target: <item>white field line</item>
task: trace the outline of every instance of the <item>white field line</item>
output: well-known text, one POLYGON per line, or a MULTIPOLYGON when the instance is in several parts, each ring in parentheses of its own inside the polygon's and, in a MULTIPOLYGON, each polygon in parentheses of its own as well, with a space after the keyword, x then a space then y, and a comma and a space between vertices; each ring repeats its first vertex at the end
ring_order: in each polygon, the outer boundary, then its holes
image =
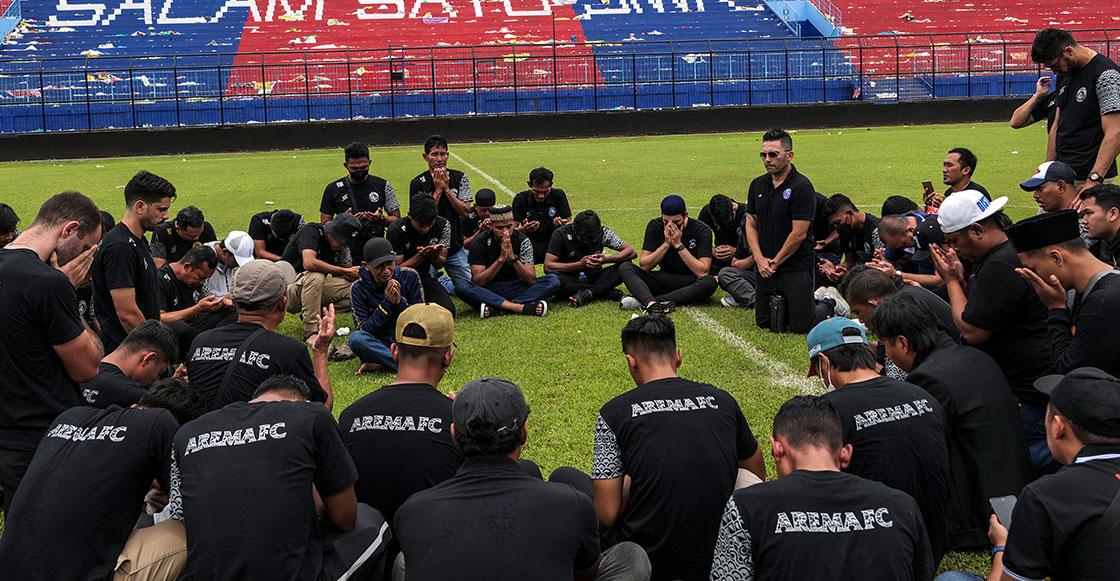
POLYGON ((490 182, 512 198, 516 193, 496 179, 470 163, 456 153, 449 154, 460 163, 490 182))
POLYGON ((823 388, 820 384, 802 376, 803 372, 791 369, 785 364, 770 357, 753 344, 730 330, 711 317, 698 310, 688 308, 684 308, 679 311, 685 313, 701 326, 710 331, 722 339, 733 348, 769 371, 769 380, 773 383, 786 388, 792 388, 804 394, 811 395, 819 395, 823 388))

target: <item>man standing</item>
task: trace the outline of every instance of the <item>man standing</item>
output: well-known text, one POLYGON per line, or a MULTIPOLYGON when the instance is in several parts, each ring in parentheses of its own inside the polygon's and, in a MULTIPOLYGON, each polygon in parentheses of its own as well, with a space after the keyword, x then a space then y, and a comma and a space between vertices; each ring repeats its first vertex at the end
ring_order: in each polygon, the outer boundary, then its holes
POLYGON ((288 209, 274 210, 257 213, 251 217, 248 229, 248 234, 253 241, 254 254, 256 258, 276 261, 280 260, 289 241, 304 224, 303 217, 288 209))
POLYGON ((276 374, 294 375, 309 386, 312 401, 323 402, 329 410, 333 403, 327 363, 327 350, 334 335, 334 308, 329 305, 317 320, 317 332, 309 342, 312 348, 312 357, 307 354, 307 346, 297 340, 274 332, 284 318, 287 299, 285 291, 293 277, 281 264, 263 260, 255 260, 238 269, 230 295, 238 310, 238 322, 198 334, 193 343, 186 364, 188 375, 202 394, 208 409, 217 409, 229 403, 248 401, 258 386, 267 378, 276 374))
POLYGON ((129 332, 145 319, 159 319, 159 296, 156 269, 144 232, 154 231, 160 223, 167 219, 171 201, 176 195, 174 186, 166 180, 147 171, 140 171, 126 184, 124 193, 127 208, 124 217, 102 240, 92 263, 95 311, 101 328, 100 338, 107 352, 114 350, 129 332))
POLYGON ((1115 268, 1120 260, 1120 193, 1120 187, 1113 184, 1106 184, 1084 190, 1080 195, 1081 203, 1081 219, 1087 238, 1100 242, 1098 254, 1099 259, 1115 268))
POLYGON ((162 223, 153 232, 150 248, 155 266, 160 267, 169 262, 175 262, 182 258, 190 249, 217 240, 213 227, 205 220, 202 212, 196 206, 187 206, 180 210, 173 221, 162 223))
POLYGON ((179 355, 179 344, 171 328, 155 320, 146 320, 133 329, 117 349, 102 358, 96 377, 80 385, 81 395, 86 404, 100 408, 107 408, 112 405, 129 407, 138 402, 145 393, 147 386, 157 379, 179 355))
POLYGON ((217 264, 216 253, 209 246, 200 246, 191 249, 179 261, 168 263, 157 269, 160 299, 160 321, 171 327, 179 342, 181 352, 176 355, 176 363, 183 362, 193 340, 200 332, 234 322, 237 318, 236 309, 231 306, 227 308, 219 297, 203 295, 203 283, 212 275, 217 264))
POLYGON ((879 375, 864 332, 855 322, 845 318, 837 317, 820 322, 807 336, 810 364, 808 376, 818 376, 828 391, 824 396, 836 410, 843 427, 844 443, 853 447, 851 461, 845 472, 882 483, 911 495, 917 503, 929 536, 935 567, 947 549, 946 507, 949 488, 949 464, 946 443, 947 426, 943 408, 933 396, 915 385, 879 375))
POLYGON ((555 294, 560 285, 558 277, 552 273, 536 278, 532 244, 526 235, 514 228, 514 217, 512 207, 502 205, 492 208, 490 229, 479 233, 471 245, 469 257, 472 273, 471 280, 456 281, 457 294, 467 304, 480 309, 480 318, 484 319, 507 312, 533 316, 544 316, 548 311, 547 299, 555 294))
POLYGON ((621 277, 632 296, 622 298, 620 308, 627 310, 643 309, 648 313, 669 313, 677 306, 705 301, 715 292, 718 283, 710 273, 712 257, 712 230, 702 222, 689 218, 684 199, 673 193, 661 200, 661 216, 647 222, 639 263, 625 262, 618 267, 621 277))
POLYGON ((622 543, 601 554, 595 509, 588 497, 568 484, 543 481, 526 473, 517 462, 526 443, 529 408, 520 387, 503 379, 490 376, 468 382, 458 393, 453 403, 450 433, 466 459, 453 478, 412 495, 398 510, 394 525, 403 553, 392 578, 445 579, 572 579, 633 580, 649 579, 649 562, 642 551, 632 543, 622 543))
POLYGON ((798 333, 807 333, 814 323, 832 314, 825 304, 814 302, 814 244, 808 232, 815 215, 815 191, 811 182, 791 164, 794 156, 792 138, 785 130, 771 129, 764 134, 761 156, 767 173, 751 181, 748 192, 745 228, 748 244, 756 262, 756 323, 760 328, 780 332, 785 329, 773 329, 770 314, 771 297, 781 294, 785 299, 789 330, 798 333))
MULTIPOLYGON (((370 156, 368 147, 362 143, 355 142, 346 146, 344 165, 349 175, 328 184, 325 188, 320 206, 320 222, 326 223, 344 214, 349 214, 359 220, 358 233, 347 241, 352 255, 360 256, 365 243, 370 238, 384 236, 385 227, 400 218, 399 203, 391 184, 383 178, 369 174, 370 156)), ((285 260, 287 250, 285 246, 285 260)))
POLYGON ((623 293, 616 288, 622 281, 619 271, 619 265, 630 261, 637 255, 633 248, 600 222, 599 216, 592 210, 585 210, 577 215, 572 224, 567 224, 554 231, 544 263, 544 272, 556 274, 560 281, 558 296, 569 297, 572 307, 580 307, 598 299, 619 300, 623 293), (603 248, 614 250, 615 254, 603 255, 603 248))
MULTIPOLYGON (((451 224, 451 243, 448 247, 447 259, 444 267, 453 284, 445 287, 450 293, 461 279, 470 279, 471 273, 467 255, 469 244, 462 241, 465 235, 461 229, 460 220, 469 216, 473 197, 470 183, 466 174, 458 170, 448 169, 447 164, 449 156, 448 141, 442 135, 432 135, 425 141, 423 158, 430 168, 410 181, 410 199, 420 193, 430 194, 437 204, 437 213, 451 224)), ((491 191, 489 205, 494 206, 494 199, 491 191)))
POLYGON ((655 579, 702 579, 712 569, 712 554, 721 513, 742 471, 745 481, 765 480, 766 473, 762 453, 734 397, 715 386, 681 379, 676 372, 683 358, 675 342, 675 327, 668 317, 653 315, 631 319, 622 331, 622 345, 628 369, 637 387, 607 402, 600 411, 595 430, 592 470, 595 504, 601 524, 611 528, 620 540, 636 542, 648 552, 655 579))
POLYGON ((771 443, 778 479, 735 491, 726 505, 720 525, 710 576, 712 580, 739 579, 803 579, 826 580, 862 579, 929 580, 935 570, 920 513, 913 497, 877 482, 842 472, 852 458, 852 446, 844 443, 841 423, 827 398, 800 395, 784 403, 775 417, 771 443), (818 557, 823 544, 843 559, 822 559, 818 557))
POLYGON ((1000 367, 987 355, 976 349, 960 345, 938 328, 937 319, 921 300, 912 295, 898 294, 888 297, 875 311, 872 326, 891 360, 907 373, 906 381, 920 387, 937 399, 946 415, 951 483, 947 505, 949 549, 960 550, 981 547, 987 543, 988 517, 991 513, 990 498, 1015 494, 1034 477, 1016 401, 1000 367))
POLYGON ((937 218, 950 250, 937 245, 932 246, 932 256, 939 275, 944 281, 956 326, 965 342, 987 353, 1000 365, 1019 401, 1023 424, 1035 469, 1040 473, 1048 469, 1052 459, 1045 445, 1044 411, 1047 397, 1032 387, 1036 379, 1051 372, 1053 366, 1046 328, 1046 309, 1032 288, 1015 270, 1023 267, 1004 230, 1011 222, 1001 210, 1008 200, 1005 196, 990 202, 978 192, 966 190, 946 199, 937 218), (966 286, 961 258, 975 265, 972 276, 966 286))
MULTIPOLYGON (((224 240, 208 243, 207 246, 213 249, 217 257, 217 265, 214 273, 204 282, 204 295, 212 296, 223 299, 228 296, 232 283, 233 276, 237 268, 252 260, 254 255, 253 241, 247 233, 240 231, 232 231, 224 240)), ((227 306, 232 306, 231 302, 227 301, 227 306)))
POLYGON ((56 194, 43 203, 32 225, 15 240, 0 250, 0 401, 4 402, 0 407, 0 484, 4 491, 4 508, 6 512, 36 449, 52 422, 59 413, 80 403, 78 383, 95 378, 102 353, 100 342, 79 317, 75 289, 88 279, 91 260, 100 236, 101 216, 92 200, 74 191, 56 194))
POLYGON ((1116 318, 1120 305, 1120 272, 1096 258, 1084 247, 1078 234, 1078 220, 1075 210, 1067 210, 1028 218, 1008 228, 1007 234, 1024 267, 1016 270, 1033 288, 1048 310, 1046 328, 1055 370, 1059 373, 1067 373, 1080 367, 1096 367, 1114 375, 1120 374, 1120 330, 1116 318), (1076 291, 1072 311, 1067 306, 1067 288, 1076 291))
POLYGON ((353 315, 355 330, 349 335, 348 343, 362 363, 355 375, 359 375, 381 368, 398 369, 390 348, 394 341, 394 331, 399 314, 410 306, 424 303, 424 295, 418 274, 411 268, 397 266, 397 256, 388 240, 375 238, 367 242, 359 280, 351 288, 353 315))
POLYGON ((709 227, 713 231, 714 241, 710 274, 717 277, 721 269, 731 266, 746 213, 746 205, 734 201, 728 196, 721 194, 715 194, 701 210, 698 219, 709 227))
POLYGON ((298 275, 287 291, 289 312, 300 313, 306 335, 314 333, 317 327, 316 318, 322 308, 332 304, 336 310, 344 312, 350 308, 350 286, 358 277, 359 267, 352 264, 352 256, 362 256, 363 247, 358 247, 357 254, 351 254, 351 246, 362 226, 358 218, 344 212, 326 224, 317 223, 307 224, 292 238, 284 252, 283 260, 291 264, 298 275))
POLYGON ((834 194, 826 203, 823 212, 833 227, 839 234, 840 249, 845 258, 842 264, 837 265, 823 259, 818 266, 831 282, 838 282, 849 269, 858 264, 864 264, 874 259, 876 252, 885 248, 879 233, 879 218, 869 213, 860 211, 848 197, 842 194, 834 194))
POLYGON ((1077 178, 1073 186, 1079 193, 1087 188, 1105 183, 1113 183, 1117 174, 1116 157, 1120 150, 1120 67, 1103 55, 1078 43, 1067 30, 1048 28, 1039 32, 1032 43, 1031 60, 1067 78, 1059 87, 1058 104, 1054 119, 1056 130, 1050 131, 1047 159, 1061 161, 1073 168, 1077 178))
POLYGON ((558 228, 571 222, 572 214, 566 194, 562 189, 552 187, 553 181, 553 172, 542 166, 530 172, 527 184, 530 189, 520 192, 514 197, 513 204, 514 219, 519 223, 518 229, 527 235, 533 246, 535 263, 543 263, 553 232, 558 228))
POLYGON ((453 313, 456 311, 449 294, 436 278, 436 272, 446 264, 453 233, 450 223, 437 213, 437 203, 425 192, 411 198, 407 217, 392 224, 386 232, 386 238, 390 243, 400 267, 414 270, 419 275, 423 290, 425 301, 437 304, 453 313))

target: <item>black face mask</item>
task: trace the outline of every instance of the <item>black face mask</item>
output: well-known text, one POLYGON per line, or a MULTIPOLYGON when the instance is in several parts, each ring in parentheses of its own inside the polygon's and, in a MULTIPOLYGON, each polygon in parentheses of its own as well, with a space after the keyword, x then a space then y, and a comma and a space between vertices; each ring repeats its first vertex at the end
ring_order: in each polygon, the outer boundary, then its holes
POLYGON ((368 175, 368 170, 357 170, 349 172, 350 177, 356 182, 363 182, 368 175))

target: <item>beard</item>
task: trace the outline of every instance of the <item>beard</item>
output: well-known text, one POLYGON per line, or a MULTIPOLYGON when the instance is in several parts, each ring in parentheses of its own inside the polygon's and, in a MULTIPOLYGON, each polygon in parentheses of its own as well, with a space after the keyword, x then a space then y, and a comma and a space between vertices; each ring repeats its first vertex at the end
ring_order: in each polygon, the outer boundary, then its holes
POLYGON ((56 260, 59 266, 65 265, 74 259, 83 252, 81 240, 76 235, 71 239, 60 242, 55 251, 56 255, 56 260))

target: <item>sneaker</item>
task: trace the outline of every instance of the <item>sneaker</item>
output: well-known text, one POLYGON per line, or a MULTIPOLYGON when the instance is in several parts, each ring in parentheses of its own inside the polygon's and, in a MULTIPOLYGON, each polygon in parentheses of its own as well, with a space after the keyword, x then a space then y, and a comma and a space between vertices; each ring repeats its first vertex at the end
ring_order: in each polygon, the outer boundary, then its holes
POLYGON ((833 303, 833 316, 838 317, 850 317, 850 307, 843 297, 835 287, 821 287, 814 292, 814 297, 818 300, 824 301, 830 299, 833 303))
POLYGON ((727 307, 736 307, 741 306, 731 296, 727 296, 722 298, 720 302, 722 306, 727 307))
POLYGON ((622 299, 623 295, 623 291, 619 289, 612 289, 608 291, 604 298, 610 301, 618 301, 622 299))
POLYGON ((642 308, 640 301, 632 296, 625 296, 620 299, 620 304, 619 308, 622 310, 638 310, 642 308))
POLYGON ((576 308, 584 306, 592 301, 592 292, 588 289, 584 289, 579 291, 569 299, 572 307, 576 308))
POLYGON ((649 305, 644 309, 647 314, 654 315, 667 315, 675 310, 675 303, 668 301, 662 301, 658 302, 655 302, 649 305))
POLYGON ((348 344, 344 343, 336 345, 331 345, 328 351, 328 361, 346 361, 355 358, 356 354, 351 349, 348 344))

